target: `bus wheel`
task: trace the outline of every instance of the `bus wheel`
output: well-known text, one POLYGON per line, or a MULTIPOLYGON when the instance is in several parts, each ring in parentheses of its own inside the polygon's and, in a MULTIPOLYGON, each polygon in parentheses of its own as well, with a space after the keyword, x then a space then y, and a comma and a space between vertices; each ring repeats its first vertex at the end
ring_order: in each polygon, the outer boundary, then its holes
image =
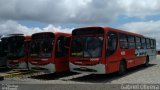
POLYGON ((147 66, 145 67, 149 66, 149 57, 147 56, 145 61, 144 66, 147 66))
POLYGON ((121 61, 119 66, 119 70, 118 74, 120 75, 124 75, 126 71, 126 65, 124 61, 121 61))

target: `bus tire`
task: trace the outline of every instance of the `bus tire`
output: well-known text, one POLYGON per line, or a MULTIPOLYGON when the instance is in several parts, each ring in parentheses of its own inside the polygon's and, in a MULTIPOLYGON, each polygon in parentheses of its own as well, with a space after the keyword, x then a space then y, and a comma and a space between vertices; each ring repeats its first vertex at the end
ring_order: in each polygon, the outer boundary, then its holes
POLYGON ((125 74, 126 72, 126 65, 124 61, 121 61, 119 67, 118 75, 120 75, 120 76, 125 74))
POLYGON ((144 65, 145 67, 149 66, 149 57, 147 55, 144 65))

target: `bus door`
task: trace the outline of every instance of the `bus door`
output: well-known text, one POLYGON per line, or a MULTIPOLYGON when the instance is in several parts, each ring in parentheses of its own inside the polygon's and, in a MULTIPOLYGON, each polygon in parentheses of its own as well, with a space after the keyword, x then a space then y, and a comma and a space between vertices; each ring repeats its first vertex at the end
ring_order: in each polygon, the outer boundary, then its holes
POLYGON ((118 61, 117 50, 118 40, 117 42, 118 38, 117 33, 115 32, 110 32, 112 31, 108 32, 106 42, 106 63, 108 63, 107 68, 108 66, 107 70, 109 70, 106 72, 112 73, 110 72, 114 72, 118 70, 118 67, 117 67, 119 63, 118 61))
POLYGON ((57 72, 65 71, 69 69, 69 49, 70 41, 70 37, 61 36, 59 37, 58 37, 56 45, 55 54, 55 67, 57 72))

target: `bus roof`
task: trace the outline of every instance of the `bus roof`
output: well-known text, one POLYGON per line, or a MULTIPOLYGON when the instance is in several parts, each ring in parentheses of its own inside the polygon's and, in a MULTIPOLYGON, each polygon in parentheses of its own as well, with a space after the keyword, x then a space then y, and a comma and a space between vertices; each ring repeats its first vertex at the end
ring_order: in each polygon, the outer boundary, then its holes
POLYGON ((108 30, 117 32, 127 34, 136 36, 145 37, 143 35, 136 33, 131 32, 118 29, 109 27, 104 27, 103 26, 104 30, 108 30))
POLYGON ((24 34, 8 34, 6 35, 2 35, 1 38, 8 38, 14 36, 24 36, 24 34))
POLYGON ((36 33, 32 34, 32 35, 45 33, 52 33, 56 36, 63 35, 67 36, 71 36, 72 35, 68 33, 58 32, 40 32, 36 33))
POLYGON ((9 34, 9 36, 24 36, 24 34, 9 34))
MULTIPOLYGON (((118 29, 109 27, 95 26, 92 26, 90 27, 77 28, 72 31, 76 30, 79 30, 87 28, 99 28, 105 31, 115 31, 115 32, 127 34, 136 36, 145 37, 143 35, 131 32, 118 29)), ((85 32, 84 31, 84 33, 85 33, 85 32)))

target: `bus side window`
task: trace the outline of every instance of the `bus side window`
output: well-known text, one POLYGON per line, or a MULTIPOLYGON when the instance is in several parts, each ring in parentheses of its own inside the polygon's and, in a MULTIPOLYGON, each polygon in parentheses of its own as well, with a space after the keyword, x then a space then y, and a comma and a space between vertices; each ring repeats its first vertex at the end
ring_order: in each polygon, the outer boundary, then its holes
POLYGON ((128 44, 127 35, 123 34, 119 34, 119 38, 120 48, 123 49, 128 49, 128 44))
POLYGON ((108 32, 106 42, 106 56, 110 56, 111 55, 116 51, 117 47, 117 33, 113 32, 108 32))
POLYGON ((135 37, 130 35, 128 35, 128 43, 129 49, 135 49, 135 37))
POLYGON ((135 37, 136 41, 136 49, 141 49, 141 42, 140 37, 135 37))
POLYGON ((56 52, 55 53, 56 57, 62 57, 66 56, 67 52, 66 48, 65 47, 65 43, 64 45, 65 41, 65 37, 64 36, 60 36, 57 40, 56 48, 56 52))
POLYGON ((150 39, 150 45, 153 50, 154 48, 154 40, 152 39, 150 39))
POLYGON ((150 49, 150 39, 147 38, 146 40, 147 48, 148 49, 150 49))
POLYGON ((154 49, 156 49, 156 40, 152 40, 154 41, 154 49))
POLYGON ((141 40, 141 45, 142 49, 146 49, 146 39, 142 37, 141 40))

